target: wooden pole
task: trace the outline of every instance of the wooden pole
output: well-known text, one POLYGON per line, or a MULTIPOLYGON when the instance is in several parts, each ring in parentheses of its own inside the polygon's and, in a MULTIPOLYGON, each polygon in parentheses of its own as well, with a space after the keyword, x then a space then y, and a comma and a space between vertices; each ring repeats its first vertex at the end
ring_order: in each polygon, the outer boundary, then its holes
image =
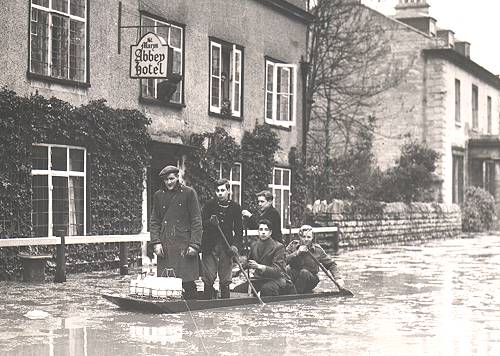
POLYGON ((119 257, 120 259, 120 275, 127 275, 128 273, 128 243, 126 242, 121 242, 120 245, 119 257))
MULTIPOLYGON (((249 276, 246 272, 241 263, 239 260, 239 256, 237 252, 236 255, 234 259, 235 260, 248 283, 261 305, 265 305, 265 304, 259 295, 251 281, 250 277, 249 276)), ((219 224, 218 220, 216 216, 214 216, 214 220, 213 222, 216 226, 225 243, 229 250, 232 247, 230 246, 226 237, 219 224)))
POLYGON ((58 229, 57 235, 60 239, 60 244, 57 245, 56 250, 56 270, 54 282, 59 283, 66 282, 66 263, 65 252, 66 254, 65 247, 65 240, 64 231, 58 229))

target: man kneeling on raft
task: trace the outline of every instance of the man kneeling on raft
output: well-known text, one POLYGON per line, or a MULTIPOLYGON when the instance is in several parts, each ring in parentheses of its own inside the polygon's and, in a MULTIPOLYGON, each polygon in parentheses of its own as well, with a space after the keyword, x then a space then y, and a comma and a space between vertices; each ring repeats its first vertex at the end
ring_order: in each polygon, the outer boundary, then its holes
POLYGON ((308 225, 303 225, 299 230, 299 240, 294 240, 286 247, 286 260, 288 265, 286 271, 294 284, 298 294, 310 293, 318 285, 319 281, 318 274, 319 270, 319 266, 309 252, 327 269, 329 269, 331 273, 340 287, 344 287, 344 281, 338 275, 337 266, 333 259, 328 255, 320 245, 314 242, 313 228, 308 225))

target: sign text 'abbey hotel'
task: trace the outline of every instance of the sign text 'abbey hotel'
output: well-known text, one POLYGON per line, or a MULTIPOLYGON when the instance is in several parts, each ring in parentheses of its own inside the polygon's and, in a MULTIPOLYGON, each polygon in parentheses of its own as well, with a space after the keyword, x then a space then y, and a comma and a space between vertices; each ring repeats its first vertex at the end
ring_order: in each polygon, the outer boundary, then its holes
POLYGON ((137 44, 131 46, 130 63, 130 78, 167 78, 168 45, 160 37, 153 33, 149 32, 143 36, 137 44))

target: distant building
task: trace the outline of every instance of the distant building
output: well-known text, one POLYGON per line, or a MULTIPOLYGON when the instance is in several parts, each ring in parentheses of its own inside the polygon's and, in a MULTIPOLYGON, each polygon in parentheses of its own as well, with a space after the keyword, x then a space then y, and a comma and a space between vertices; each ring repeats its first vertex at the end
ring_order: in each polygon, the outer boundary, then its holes
POLYGON ((465 186, 472 185, 482 187, 492 193, 499 202, 500 194, 500 78, 479 65, 470 58, 470 43, 456 39, 452 30, 438 28, 436 19, 430 16, 428 0, 399 0, 394 18, 390 18, 368 8, 372 19, 384 25, 390 49, 389 58, 408 67, 405 76, 398 85, 377 96, 375 105, 366 111, 378 117, 374 148, 374 152, 380 166, 384 168, 394 164, 394 160, 399 157, 401 145, 405 142, 405 134, 425 143, 441 155, 436 172, 439 179, 441 201, 462 204, 465 186))
MULTIPOLYGON (((287 154, 292 147, 302 148, 302 79, 299 65, 306 52, 306 28, 312 17, 306 10, 303 0, 251 0, 233 1, 221 0, 199 1, 172 0, 166 1, 113 0, 105 1, 75 0, 66 1, 44 0, 2 1, 0 16, 0 62, 5 65, 0 74, 0 84, 26 97, 36 92, 46 97, 56 97, 77 106, 103 97, 114 108, 138 109, 153 120, 149 131, 154 141, 151 147, 152 165, 147 168, 147 190, 144 195, 143 223, 145 228, 152 194, 161 184, 157 176, 161 168, 168 164, 183 166, 183 156, 189 148, 187 140, 191 134, 212 131, 217 126, 222 127, 240 143, 244 130, 251 131, 256 123, 267 124, 280 136, 281 151, 275 156, 276 164, 271 185, 284 217, 291 183, 287 154), (130 48, 146 32, 152 32, 162 37, 172 49, 172 73, 181 74, 181 79, 171 99, 167 103, 159 97, 161 79, 133 79, 129 78, 130 48)), ((58 219, 60 225, 69 226, 68 216, 80 214, 79 221, 86 221, 89 206, 85 205, 83 211, 47 211, 48 221, 43 222, 47 237, 55 234, 52 219, 58 219)), ((242 166, 237 163, 228 174, 233 188, 233 198, 239 201, 245 185, 241 178, 242 166)), ((35 190, 33 199, 51 201, 50 180, 48 185, 35 190)), ((86 147, 57 146, 57 150, 70 152, 80 157, 86 154, 86 147)), ((48 170, 38 169, 34 174, 53 178, 48 170)), ((58 179, 70 180, 72 172, 58 173, 58 179)), ((84 169, 77 174, 85 180, 93 179, 84 169)), ((43 154, 54 147, 50 144, 41 142, 43 154)), ((70 184, 65 199, 69 200, 72 193, 70 184)), ((71 210, 71 204, 59 204, 71 210)))

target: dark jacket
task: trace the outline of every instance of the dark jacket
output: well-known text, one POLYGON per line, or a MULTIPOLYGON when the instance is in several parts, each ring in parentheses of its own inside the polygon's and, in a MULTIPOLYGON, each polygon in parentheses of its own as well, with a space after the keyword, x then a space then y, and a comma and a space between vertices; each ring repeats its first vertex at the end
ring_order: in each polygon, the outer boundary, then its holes
POLYGON ((201 247, 202 252, 209 252, 213 250, 219 241, 224 246, 226 246, 217 227, 210 222, 210 217, 216 214, 221 228, 230 245, 235 245, 241 251, 242 239, 242 221, 241 208, 239 204, 233 201, 229 201, 226 207, 221 207, 218 203, 218 199, 214 198, 206 203, 202 210, 203 232, 201 247))
MULTIPOLYGON (((300 246, 300 240, 294 240, 286 247, 286 260, 288 265, 292 268, 297 270, 306 269, 312 273, 316 275, 319 271, 319 267, 312 257, 307 253, 303 253, 299 254, 297 250, 300 246)), ((337 270, 336 264, 331 257, 327 255, 323 248, 317 243, 313 243, 311 247, 310 246, 310 251, 317 260, 324 266, 331 271, 335 277, 337 270)))
POLYGON ((264 210, 252 215, 249 219, 248 224, 249 229, 258 229, 258 222, 263 219, 267 219, 271 222, 272 236, 273 239, 281 243, 283 243, 282 233, 281 228, 281 219, 279 213, 273 206, 270 206, 264 210))
POLYGON ((200 209, 196 192, 191 188, 180 184, 172 191, 168 191, 166 188, 156 191, 153 197, 153 208, 150 219, 150 228, 151 240, 150 244, 161 242, 166 256, 163 258, 158 257, 158 276, 162 275, 164 268, 173 268, 177 277, 181 278, 185 281, 192 281, 198 279, 199 275, 198 258, 195 256, 184 256, 189 246, 197 250, 200 249, 202 233, 202 222, 200 209))
POLYGON ((258 263, 267 266, 265 270, 262 272, 258 270, 255 273, 255 278, 260 279, 271 279, 277 281, 281 288, 285 285, 285 268, 286 264, 285 259, 285 249, 284 245, 272 239, 264 241, 257 239, 251 248, 248 260, 254 260, 258 263))

